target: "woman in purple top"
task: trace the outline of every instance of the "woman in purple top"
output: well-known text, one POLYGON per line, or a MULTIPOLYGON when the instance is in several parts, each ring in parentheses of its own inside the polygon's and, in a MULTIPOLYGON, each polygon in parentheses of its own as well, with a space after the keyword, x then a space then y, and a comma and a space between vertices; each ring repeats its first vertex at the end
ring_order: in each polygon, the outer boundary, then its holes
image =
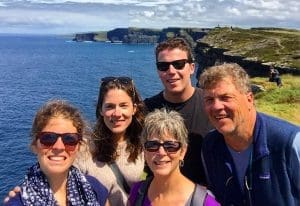
POLYGON ((147 206, 170 205, 180 205, 184 206, 191 205, 220 206, 213 196, 206 188, 194 183, 184 176, 180 171, 180 167, 184 164, 183 160, 187 149, 187 131, 183 119, 177 111, 168 111, 164 108, 150 113, 146 116, 145 123, 142 134, 142 140, 145 158, 147 164, 153 173, 153 177, 147 179, 147 180, 137 183, 132 187, 129 198, 128 205, 133 206, 147 206))

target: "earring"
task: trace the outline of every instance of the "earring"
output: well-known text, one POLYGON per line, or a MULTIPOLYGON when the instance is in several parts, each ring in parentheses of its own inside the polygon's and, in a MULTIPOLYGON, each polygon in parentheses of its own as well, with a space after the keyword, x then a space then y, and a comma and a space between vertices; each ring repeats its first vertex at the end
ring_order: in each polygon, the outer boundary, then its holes
POLYGON ((183 167, 184 165, 184 160, 179 160, 179 167, 183 167))

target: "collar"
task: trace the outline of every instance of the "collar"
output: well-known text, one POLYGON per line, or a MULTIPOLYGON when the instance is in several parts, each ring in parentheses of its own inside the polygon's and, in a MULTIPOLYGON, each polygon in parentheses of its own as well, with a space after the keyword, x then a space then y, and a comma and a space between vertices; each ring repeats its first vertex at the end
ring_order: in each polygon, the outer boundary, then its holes
POLYGON ((253 157, 254 161, 255 161, 264 157, 270 154, 267 143, 267 134, 265 122, 263 120, 260 113, 257 112, 255 125, 253 133, 253 146, 254 152, 253 157))

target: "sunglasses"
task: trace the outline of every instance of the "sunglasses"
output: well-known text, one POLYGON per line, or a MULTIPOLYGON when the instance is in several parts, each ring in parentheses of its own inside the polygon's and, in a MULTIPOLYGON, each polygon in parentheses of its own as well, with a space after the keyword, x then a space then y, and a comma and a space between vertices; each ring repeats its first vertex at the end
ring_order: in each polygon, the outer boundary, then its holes
POLYGON ((144 147, 146 151, 151 152, 157 152, 159 149, 161 145, 167 153, 175 153, 180 149, 182 144, 180 142, 176 141, 166 141, 162 143, 161 143, 158 141, 147 141, 144 143, 144 147))
POLYGON ((133 81, 130 77, 123 76, 119 77, 108 76, 110 77, 105 77, 101 79, 102 85, 103 83, 106 84, 110 82, 118 82, 125 85, 130 85, 134 82, 133 81))
POLYGON ((190 63, 193 61, 186 59, 180 59, 182 60, 177 60, 170 62, 157 62, 156 65, 158 70, 161 71, 167 71, 169 68, 171 64, 176 70, 182 70, 184 67, 186 63, 190 63))
POLYGON ((62 134, 51 132, 42 132, 38 134, 37 138, 38 138, 45 149, 48 148, 52 147, 56 142, 59 137, 61 137, 65 147, 65 150, 70 151, 74 151, 76 147, 76 146, 82 139, 81 135, 77 133, 62 133, 62 134))

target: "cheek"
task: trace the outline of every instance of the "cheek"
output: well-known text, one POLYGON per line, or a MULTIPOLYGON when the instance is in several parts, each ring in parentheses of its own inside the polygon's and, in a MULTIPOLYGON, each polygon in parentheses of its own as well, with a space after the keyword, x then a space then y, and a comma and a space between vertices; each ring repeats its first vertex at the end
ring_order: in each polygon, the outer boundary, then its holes
POLYGON ((153 157, 153 155, 151 155, 148 151, 147 153, 145 150, 144 155, 145 160, 149 166, 151 165, 153 157))
POLYGON ((104 118, 108 118, 112 115, 113 111, 111 110, 107 110, 103 109, 101 112, 101 114, 103 117, 104 118))
POLYGON ((166 72, 158 72, 158 74, 159 78, 163 80, 166 76, 166 72))

